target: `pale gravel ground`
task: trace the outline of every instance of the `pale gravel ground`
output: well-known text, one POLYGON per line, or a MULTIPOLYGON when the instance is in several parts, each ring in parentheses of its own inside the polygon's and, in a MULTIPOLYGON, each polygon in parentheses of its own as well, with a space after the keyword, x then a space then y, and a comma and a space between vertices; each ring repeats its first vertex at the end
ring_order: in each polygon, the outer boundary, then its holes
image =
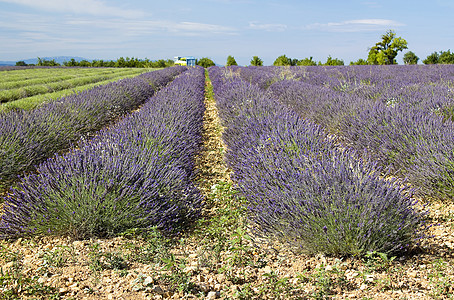
MULTIPOLYGON (((428 207, 434 225, 430 230, 434 237, 426 242, 412 256, 395 259, 384 268, 367 266, 364 262, 358 259, 297 255, 288 250, 284 245, 277 243, 255 243, 248 241, 248 253, 244 253, 251 261, 256 262, 255 266, 236 266, 228 272, 218 273, 202 264, 203 259, 213 259, 204 257, 205 249, 195 237, 189 237, 187 242, 171 250, 177 259, 187 259, 186 267, 183 271, 190 275, 199 292, 198 295, 186 295, 171 288, 157 278, 158 274, 168 272, 155 266, 137 263, 129 263, 125 271, 105 270, 94 272, 90 270, 90 253, 93 253, 93 244, 99 244, 99 252, 126 255, 132 245, 141 246, 144 242, 138 239, 117 238, 81 241, 74 241, 69 238, 48 237, 32 239, 20 239, 12 242, 0 241, 0 245, 11 252, 16 252, 22 254, 23 274, 29 277, 37 276, 39 282, 45 285, 56 287, 64 299, 205 299, 237 299, 240 292, 250 291, 251 299, 314 299, 316 292, 328 287, 331 291, 325 294, 325 298, 344 299, 446 299, 454 293, 454 204, 431 203, 428 207), (66 260, 61 267, 46 267, 45 253, 61 253, 66 260), (281 286, 263 274, 272 274, 286 284, 281 286), (236 282, 231 281, 235 276, 243 280, 236 282)), ((213 186, 222 182, 229 182, 229 170, 224 166, 220 127, 216 108, 212 101, 207 101, 204 153, 198 158, 200 187, 204 193, 209 193, 213 186)), ((13 266, 13 262, 7 262, 0 255, 0 262, 2 270, 10 270, 13 266)), ((220 265, 232 258, 232 254, 225 250, 221 255, 220 265)), ((205 216, 216 215, 217 206, 205 210, 205 216)))

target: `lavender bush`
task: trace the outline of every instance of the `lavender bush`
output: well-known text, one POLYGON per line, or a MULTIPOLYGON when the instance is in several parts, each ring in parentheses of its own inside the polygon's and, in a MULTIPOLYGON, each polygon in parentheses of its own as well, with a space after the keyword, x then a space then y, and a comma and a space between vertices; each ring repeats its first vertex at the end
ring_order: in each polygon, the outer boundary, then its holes
POLYGON ((453 174, 454 158, 452 149, 454 149, 454 123, 450 121, 445 121, 443 117, 415 109, 409 109, 405 106, 399 105, 393 108, 378 104, 371 109, 361 112, 357 117, 346 120, 345 125, 344 136, 352 147, 359 149, 367 149, 381 165, 389 166, 395 175, 406 176, 418 189, 419 194, 446 199, 454 199, 454 187, 453 174))
POLYGON ((37 168, 38 173, 22 177, 17 189, 11 190, 5 201, 0 222, 0 237, 5 238, 41 234, 64 234, 79 238, 111 236, 130 228, 149 228, 155 226, 163 230, 175 230, 184 226, 199 215, 202 204, 202 197, 192 182, 194 170, 193 166, 194 156, 200 148, 203 115, 204 79, 204 72, 201 67, 189 71, 176 79, 147 102, 139 112, 131 114, 120 123, 108 129, 100 131, 96 137, 80 144, 77 148, 64 155, 58 155, 41 163, 37 168))
POLYGON ((248 203, 248 217, 257 233, 264 236, 278 238, 307 253, 322 253, 336 255, 363 255, 370 251, 393 253, 407 251, 425 235, 424 212, 419 211, 409 189, 392 180, 385 180, 381 178, 382 171, 377 165, 347 149, 339 149, 336 143, 328 138, 322 127, 300 117, 258 86, 223 78, 219 68, 211 68, 210 72, 221 118, 232 118, 223 122, 227 127, 223 136, 228 148, 226 156, 227 162, 234 172, 233 178, 248 203))
MULTIPOLYGON (((313 156, 295 156, 287 158, 288 153, 272 152, 262 149, 250 163, 261 167, 245 171, 249 176, 239 182, 241 189, 249 201, 249 216, 260 234, 274 237, 287 242, 296 248, 307 253, 323 253, 331 255, 363 255, 370 251, 376 251, 386 253, 397 253, 406 251, 423 237, 425 229, 423 215, 416 210, 416 203, 407 189, 399 188, 398 182, 382 180, 380 176, 380 171, 375 164, 360 160, 347 151, 332 150, 318 155, 316 160, 313 156)), ((270 148, 278 150, 279 143, 270 148)))
POLYGON ((156 89, 171 81, 176 75, 184 71, 185 67, 160 70, 143 74, 131 79, 125 79, 53 101, 31 111, 15 110, 0 114, 0 189, 4 189, 16 179, 18 174, 32 170, 35 165, 56 153, 64 150, 84 136, 86 137, 128 112, 142 104, 153 95, 156 89))
POLYGON ((421 66, 383 67, 359 66, 354 68, 309 69, 304 73, 297 68, 293 69, 296 74, 292 80, 281 80, 271 84, 268 90, 290 109, 302 116, 322 125, 332 133, 337 135, 344 145, 355 149, 364 156, 372 155, 373 159, 381 166, 386 168, 395 176, 406 177, 417 189, 417 194, 445 199, 454 199, 452 172, 453 125, 452 116, 454 96, 452 88, 454 70, 452 66, 421 66))

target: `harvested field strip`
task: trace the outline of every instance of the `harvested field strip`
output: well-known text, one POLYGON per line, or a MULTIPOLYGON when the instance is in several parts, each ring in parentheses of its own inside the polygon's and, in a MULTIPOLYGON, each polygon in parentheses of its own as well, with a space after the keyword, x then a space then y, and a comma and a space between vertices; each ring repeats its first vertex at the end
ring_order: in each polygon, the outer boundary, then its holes
POLYGON ((144 69, 135 69, 131 70, 130 69, 108 74, 96 74, 88 76, 80 76, 78 77, 60 81, 58 80, 45 83, 39 83, 30 85, 26 85, 21 87, 3 90, 0 90, 0 102, 4 103, 40 94, 44 94, 57 91, 74 88, 78 86, 99 82, 111 79, 119 79, 125 76, 134 74, 137 75, 147 71, 144 69))
POLYGON ((132 74, 128 75, 123 75, 106 80, 101 81, 93 83, 82 85, 72 88, 33 96, 19 99, 14 101, 7 102, 0 105, 0 113, 3 111, 7 111, 13 109, 19 109, 28 110, 33 109, 41 105, 63 97, 82 92, 93 88, 97 86, 104 85, 116 81, 120 79, 131 78, 138 76, 138 74, 132 74))
MULTIPOLYGON (((22 76, 17 76, 16 80, 0 80, 0 91, 15 88, 39 84, 43 84, 61 81, 76 78, 86 77, 99 75, 100 76, 119 74, 126 74, 128 73, 135 74, 147 71, 152 71, 149 69, 133 69, 129 68, 101 69, 62 69, 58 72, 50 73, 46 73, 40 74, 41 76, 33 78, 24 75, 22 76)), ((0 71, 0 78, 2 77, 0 71)))
POLYGON ((106 74, 111 73, 121 72, 126 69, 132 70, 129 68, 84 68, 62 67, 52 68, 54 67, 49 67, 45 68, 37 68, 20 70, 6 71, 0 71, 0 82, 4 83, 27 80, 38 80, 41 78, 53 77, 57 77, 63 75, 73 75, 78 76, 83 75, 83 76, 96 74, 99 73, 106 74))

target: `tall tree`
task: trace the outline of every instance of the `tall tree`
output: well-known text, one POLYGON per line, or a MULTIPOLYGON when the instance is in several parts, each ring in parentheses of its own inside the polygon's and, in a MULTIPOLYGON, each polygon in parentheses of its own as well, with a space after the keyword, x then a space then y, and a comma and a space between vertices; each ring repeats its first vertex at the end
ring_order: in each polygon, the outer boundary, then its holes
POLYGON ((303 60, 299 60, 297 63, 298 66, 316 66, 317 64, 313 59, 312 55, 311 57, 302 59, 303 60))
POLYGON ((252 66, 263 66, 263 60, 262 60, 257 56, 253 56, 252 60, 250 62, 252 66))
POLYGON ((408 48, 406 40, 400 37, 396 37, 396 33, 392 30, 388 30, 382 37, 382 41, 378 42, 370 49, 368 57, 368 64, 397 64, 395 59, 399 51, 401 51, 408 48))
POLYGON ((285 55, 281 55, 274 61, 273 65, 276 66, 294 66, 296 65, 298 61, 297 59, 293 59, 289 58, 285 55))
POLYGON ((24 62, 26 61, 18 61, 14 64, 17 66, 26 66, 28 65, 24 62))
POLYGON ((197 61, 197 65, 199 65, 205 68, 212 67, 210 66, 215 66, 215 64, 210 58, 204 57, 197 61))
POLYGON ((329 55, 327 59, 326 63, 322 64, 328 66, 342 66, 344 65, 344 61, 340 59, 334 58, 333 58, 329 55))
POLYGON ((439 62, 439 54, 436 52, 434 52, 429 55, 423 61, 424 64, 438 64, 439 62))
POLYGON ((366 65, 368 64, 366 60, 361 58, 360 57, 357 61, 353 62, 354 61, 350 62, 350 65, 366 65))
POLYGON ((409 51, 405 53, 403 57, 403 60, 406 65, 413 64, 417 64, 419 59, 419 58, 416 54, 411 51, 409 51))
POLYGON ((446 50, 448 51, 442 51, 440 52, 439 61, 440 64, 454 64, 454 52, 452 53, 451 54, 450 50, 446 50))
POLYGON ((227 59, 227 61, 226 65, 229 66, 238 65, 234 57, 229 55, 227 59))

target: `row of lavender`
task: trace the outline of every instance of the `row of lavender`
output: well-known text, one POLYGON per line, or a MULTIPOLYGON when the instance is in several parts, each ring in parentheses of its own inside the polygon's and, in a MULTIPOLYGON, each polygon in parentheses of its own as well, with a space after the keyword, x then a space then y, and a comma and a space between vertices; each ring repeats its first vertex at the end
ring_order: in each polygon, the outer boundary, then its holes
POLYGON ((417 208, 417 204, 411 197, 411 191, 392 180, 381 179, 382 169, 370 161, 358 159, 356 153, 348 149, 339 149, 334 141, 328 138, 323 127, 303 118, 273 97, 269 92, 236 76, 231 70, 214 67, 209 69, 222 122, 225 127, 223 138, 227 146, 226 160, 233 172, 233 178, 242 194, 247 199, 248 217, 259 235, 280 239, 305 252, 341 255, 363 255, 369 251, 392 253, 407 250, 424 236, 426 228, 424 214, 417 208))
POLYGON ((15 180, 18 174, 32 170, 35 165, 56 153, 68 149, 70 145, 93 132, 100 129, 126 113, 136 108, 152 96, 156 90, 168 83, 177 75, 185 71, 186 67, 175 67, 143 74, 137 77, 129 79, 124 79, 56 100, 30 111, 15 110, 0 114, 0 190, 5 188, 15 180))
MULTIPOLYGON (((293 110, 306 118, 324 126, 341 138, 344 144, 373 157, 381 166, 389 168, 393 175, 407 178, 417 189, 420 195, 454 200, 454 125, 452 121, 454 104, 454 68, 447 65, 445 69, 439 67, 435 70, 444 70, 440 77, 428 76, 417 84, 399 87, 402 82, 411 82, 411 78, 406 78, 385 88, 395 87, 394 98, 381 97, 375 98, 359 93, 334 90, 309 81, 291 80, 281 80, 270 85, 269 91, 293 110)), ((383 70, 378 69, 373 71, 380 74, 383 70)), ((409 74, 416 76, 410 67, 409 74)), ((392 73, 390 68, 385 74, 392 73)), ((383 96, 387 92, 380 92, 383 96)))
POLYGON ((454 65, 429 65, 427 66, 360 66, 338 67, 261 67, 236 68, 243 79, 256 84, 263 88, 267 88, 274 83, 283 80, 297 81, 320 89, 325 93, 329 92, 335 95, 347 95, 367 99, 373 102, 377 101, 392 106, 399 104, 412 107, 429 112, 435 112, 449 119, 454 119, 454 65))
POLYGON ((204 107, 204 72, 202 68, 194 68, 180 76, 150 99, 139 112, 130 114, 118 124, 108 129, 101 130, 95 138, 82 144, 65 155, 59 155, 47 160, 38 166, 38 173, 23 177, 17 189, 12 190, 9 196, 4 199, 4 212, 0 220, 0 236, 4 238, 24 235, 47 234, 68 234, 78 238, 110 236, 131 228, 148 228, 156 226, 164 230, 176 230, 199 215, 203 198, 193 183, 194 157, 201 145, 201 136, 204 107))

